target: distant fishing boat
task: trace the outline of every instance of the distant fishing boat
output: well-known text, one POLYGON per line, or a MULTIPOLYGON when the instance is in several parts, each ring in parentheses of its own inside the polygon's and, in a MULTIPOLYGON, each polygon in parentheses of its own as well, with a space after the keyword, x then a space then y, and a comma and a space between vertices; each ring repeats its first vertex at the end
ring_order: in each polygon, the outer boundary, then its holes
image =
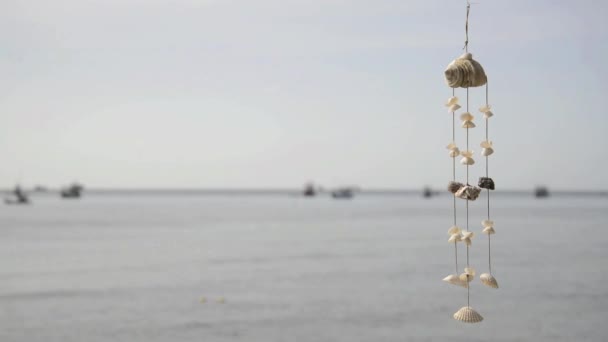
POLYGON ((28 204, 30 203, 29 198, 19 185, 16 185, 14 190, 12 192, 12 196, 4 199, 5 203, 11 205, 15 204, 17 205, 28 204))
POLYGON ((80 198, 83 190, 84 188, 81 184, 77 183, 74 183, 69 186, 61 190, 60 194, 62 198, 80 198))
POLYGON ((544 198, 549 197, 549 192, 547 187, 539 186, 541 187, 537 187, 534 192, 536 198, 544 198))
POLYGON ((349 188, 341 188, 335 190, 331 192, 332 197, 336 199, 349 199, 353 197, 354 195, 353 189, 349 188))
POLYGON ((428 198, 432 197, 433 195, 433 193, 430 187, 424 187, 423 192, 423 197, 428 198))
POLYGON ((304 197, 311 197, 316 195, 316 191, 313 183, 307 183, 302 193, 304 197))

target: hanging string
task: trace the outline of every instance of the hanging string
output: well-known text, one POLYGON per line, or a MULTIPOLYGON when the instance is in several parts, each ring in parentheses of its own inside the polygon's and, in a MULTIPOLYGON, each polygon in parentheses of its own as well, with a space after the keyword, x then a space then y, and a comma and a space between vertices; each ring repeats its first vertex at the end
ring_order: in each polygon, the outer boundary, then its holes
MULTIPOLYGON (((488 270, 491 275, 491 234, 487 234, 488 236, 488 270)), ((486 189, 487 195, 487 220, 490 221, 490 189, 486 189)), ((487 108, 489 105, 488 97, 489 87, 487 81, 485 89, 485 103, 487 108)), ((485 132, 486 138, 487 142, 489 138, 488 130, 489 132, 489 117, 486 116, 486 128, 485 132)), ((489 176, 489 156, 486 156, 486 178, 490 177, 489 176)))
MULTIPOLYGON (((457 195, 453 194, 453 225, 457 227, 456 208, 456 196, 457 195)), ((457 241, 454 241, 455 261, 455 267, 456 275, 458 275, 458 262, 457 245, 457 241)), ((455 143, 455 112, 452 112, 452 142, 455 143)), ((456 168, 455 164, 456 156, 453 156, 453 181, 456 182, 456 168)), ((455 95, 455 90, 456 89, 452 88, 452 97, 456 96, 455 95)))
POLYGON ((465 52, 468 52, 468 45, 469 41, 468 34, 468 30, 469 16, 471 3, 468 0, 467 2, 466 18, 465 25, 465 41, 464 48, 465 52))
MULTIPOLYGON (((466 230, 469 231, 469 200, 467 197, 466 202, 466 230)), ((470 306, 470 288, 468 279, 469 275, 467 275, 467 306, 470 306)), ((466 112, 469 113, 469 89, 467 86, 466 91, 466 112)), ((466 151, 469 151, 469 129, 467 125, 466 132, 466 151)), ((469 166, 467 162, 466 169, 466 185, 469 186, 469 166)), ((469 247, 467 244, 466 251, 466 263, 468 269, 469 267, 469 247)), ((468 9, 469 5, 467 7, 467 22, 468 20, 468 9)))

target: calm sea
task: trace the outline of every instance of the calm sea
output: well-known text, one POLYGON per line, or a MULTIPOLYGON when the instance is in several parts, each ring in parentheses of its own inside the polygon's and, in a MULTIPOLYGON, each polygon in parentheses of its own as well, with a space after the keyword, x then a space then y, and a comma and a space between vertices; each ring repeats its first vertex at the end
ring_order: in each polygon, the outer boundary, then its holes
MULTIPOLYGON (((86 193, 82 200, 61 200, 53 196, 35 196, 33 206, 0 206, 0 342, 191 341, 314 341, 608 341, 608 197, 556 197, 540 200, 525 196, 495 196, 492 211, 497 233, 492 240, 493 272, 501 287, 497 290, 486 288, 476 279, 471 288, 471 305, 486 318, 481 324, 469 325, 454 320, 451 315, 466 303, 466 290, 440 281, 453 270, 453 247, 447 243, 447 231, 451 224, 451 196, 441 196, 426 200, 416 195, 361 195, 351 200, 335 200, 325 197, 307 199, 285 194, 239 194, 152 193, 86 193)), ((481 273, 487 270, 487 236, 477 234, 470 252, 470 263, 481 273)), ((480 233, 485 201, 471 203, 470 229, 480 233)), ((459 201, 459 225, 464 226, 464 202, 459 201)), ((459 258, 464 261, 465 251, 461 248, 459 258)))

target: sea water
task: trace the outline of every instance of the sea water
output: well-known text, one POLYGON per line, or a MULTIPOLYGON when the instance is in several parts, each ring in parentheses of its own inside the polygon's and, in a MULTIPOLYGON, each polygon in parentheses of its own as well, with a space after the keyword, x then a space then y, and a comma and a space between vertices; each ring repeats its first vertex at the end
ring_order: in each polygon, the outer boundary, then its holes
MULTIPOLYGON (((54 196, 34 196, 32 206, 0 206, 0 342, 191 341, 333 341, 606 341, 608 337, 608 197, 554 197, 538 200, 528 196, 494 196, 492 213, 497 233, 492 238, 492 270, 501 287, 496 290, 484 286, 476 279, 471 285, 470 305, 485 317, 484 322, 472 325, 456 321, 451 317, 468 300, 466 290, 440 281, 454 271, 454 251, 446 233, 452 224, 452 197, 442 195, 427 200, 418 195, 362 194, 351 200, 334 200, 327 196, 307 198, 286 194, 124 193, 88 193, 80 200, 62 200, 54 196)), ((485 218, 485 197, 470 204, 469 230, 476 232, 468 261, 480 273, 487 271, 488 246, 479 221, 485 218)), ((464 201, 458 200, 458 226, 466 227, 464 201)), ((466 262, 466 248, 459 244, 460 270, 466 262)))

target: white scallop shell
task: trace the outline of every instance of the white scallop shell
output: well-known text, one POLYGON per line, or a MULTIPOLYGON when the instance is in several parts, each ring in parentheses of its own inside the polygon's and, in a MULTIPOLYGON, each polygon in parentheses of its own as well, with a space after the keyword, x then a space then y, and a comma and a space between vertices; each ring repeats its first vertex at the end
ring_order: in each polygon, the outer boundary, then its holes
POLYGON ((449 243, 458 242, 462 240, 460 233, 456 233, 451 235, 448 241, 449 243))
POLYGON ((470 275, 471 276, 475 276, 476 273, 474 268, 470 267, 465 267, 464 272, 465 273, 470 275))
POLYGON ((488 148, 483 148, 481 152, 482 156, 489 156, 493 154, 494 152, 494 150, 490 147, 488 148))
POLYGON ((481 223, 483 227, 493 227, 494 225, 494 221, 490 220, 483 220, 481 223))
POLYGON ((487 83, 487 77, 481 65, 472 58, 472 54, 466 53, 461 56, 450 63, 444 72, 446 83, 453 88, 460 87, 464 88, 481 86, 487 83))
POLYGON ((462 238, 473 238, 474 236, 474 232, 468 231, 463 231, 461 232, 462 238))
POLYGON ((466 273, 461 273, 459 276, 460 281, 467 283, 467 284, 473 280, 475 278, 471 275, 466 273))
POLYGON ((491 108, 491 106, 487 104, 482 106, 479 109, 480 112, 485 113, 490 112, 491 108))
POLYGON ((482 233, 489 235, 495 234, 495 231, 493 227, 487 227, 482 230, 482 233))
POLYGON ((460 162, 461 164, 466 165, 472 165, 476 162, 472 159, 474 158, 467 157, 463 157, 460 162))
POLYGON ((447 101, 445 105, 447 107, 449 107, 453 105, 458 103, 458 97, 452 96, 454 97, 450 97, 447 101))
POLYGON ((448 235, 450 235, 450 236, 454 234, 460 234, 461 230, 460 228, 456 226, 452 226, 448 231, 448 235))
POLYGON ((464 322, 469 323, 477 323, 482 321, 483 317, 473 309, 469 306, 465 306, 460 309, 453 315, 454 319, 464 322))
POLYGON ((493 113, 490 111, 486 111, 488 112, 485 112, 483 116, 485 118, 483 119, 488 119, 493 116, 493 113))
POLYGON ((465 121, 470 121, 474 120, 474 116, 470 113, 469 112, 465 112, 460 115, 460 120, 465 121))
POLYGON ((460 126, 463 128, 475 128, 476 126, 473 121, 466 120, 468 121, 463 121, 462 125, 460 126))
POLYGON ((449 156, 453 158, 458 156, 460 154, 460 150, 457 148, 455 148, 451 150, 450 149, 449 156))
POLYGON ((492 141, 487 140, 480 142, 480 147, 485 148, 492 148, 493 145, 492 141))
POLYGON ((480 275, 480 281, 485 285, 495 289, 499 287, 498 284, 496 280, 491 274, 487 273, 484 273, 480 275))
POLYGON ((448 112, 452 112, 450 113, 456 112, 459 108, 460 110, 461 106, 457 104, 455 104, 451 105, 448 109, 448 112))
POLYGON ((459 286, 467 288, 468 283, 464 282, 460 280, 459 276, 452 274, 443 279, 443 281, 450 283, 450 284, 459 286))

